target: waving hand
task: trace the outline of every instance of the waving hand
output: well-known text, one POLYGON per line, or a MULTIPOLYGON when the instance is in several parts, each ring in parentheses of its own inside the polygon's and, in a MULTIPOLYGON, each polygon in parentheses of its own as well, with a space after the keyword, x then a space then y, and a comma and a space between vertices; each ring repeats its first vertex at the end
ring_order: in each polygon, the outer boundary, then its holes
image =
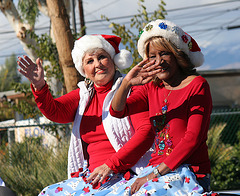
POLYGON ((17 70, 30 81, 35 89, 36 90, 40 90, 45 84, 44 75, 44 71, 41 63, 39 57, 36 61, 36 64, 27 56, 22 57, 24 58, 18 57, 19 61, 16 63, 22 68, 17 70))

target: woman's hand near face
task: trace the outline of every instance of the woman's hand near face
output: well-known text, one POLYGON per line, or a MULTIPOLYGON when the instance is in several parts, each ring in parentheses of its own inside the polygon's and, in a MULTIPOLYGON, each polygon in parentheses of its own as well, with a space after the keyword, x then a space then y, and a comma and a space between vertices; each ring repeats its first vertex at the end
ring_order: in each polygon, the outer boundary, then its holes
POLYGON ((155 61, 147 62, 150 60, 146 59, 142 61, 130 70, 123 80, 123 81, 120 87, 116 93, 112 101, 112 103, 111 105, 113 110, 118 111, 123 111, 125 107, 126 103, 127 96, 129 91, 132 86, 141 85, 145 84, 151 81, 155 75, 161 71, 161 69, 157 69, 158 65, 155 64, 155 61))
POLYGON ((127 74, 124 79, 127 83, 129 86, 130 87, 132 86, 144 84, 144 82, 146 75, 144 72, 143 66, 147 63, 148 59, 146 59, 142 61, 131 69, 127 74))
POLYGON ((146 59, 142 61, 130 70, 124 79, 126 81, 127 81, 129 86, 143 85, 151 81, 155 75, 161 71, 160 69, 157 69, 158 65, 154 63, 156 62, 154 61, 150 61, 149 63, 149 59, 146 59))
POLYGON ((100 183, 108 176, 114 172, 105 164, 104 164, 100 166, 94 169, 94 170, 91 174, 87 179, 87 181, 92 183, 93 184, 100 182, 98 183, 100 183))
POLYGON ((24 56, 24 58, 18 57, 19 61, 16 63, 22 68, 17 70, 30 81, 35 89, 36 90, 41 90, 41 89, 45 84, 44 75, 44 71, 41 63, 39 57, 36 61, 36 64, 34 63, 33 62, 28 56, 24 56))

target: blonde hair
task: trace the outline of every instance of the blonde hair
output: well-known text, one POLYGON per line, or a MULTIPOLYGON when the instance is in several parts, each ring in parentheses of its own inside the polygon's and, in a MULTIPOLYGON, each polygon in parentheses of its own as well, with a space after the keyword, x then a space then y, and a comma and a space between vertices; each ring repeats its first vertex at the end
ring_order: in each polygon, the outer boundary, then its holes
MULTIPOLYGON (((156 49, 165 48, 165 49, 167 52, 171 52, 173 54, 177 61, 177 63, 184 74, 188 75, 197 74, 196 71, 195 67, 191 62, 188 56, 182 51, 176 47, 176 46, 166 39, 160 36, 154 36, 156 37, 152 37, 146 41, 144 46, 145 50, 145 57, 149 57, 149 51, 150 41, 156 49)), ((156 77, 154 80, 158 85, 160 81, 160 80, 156 77)))

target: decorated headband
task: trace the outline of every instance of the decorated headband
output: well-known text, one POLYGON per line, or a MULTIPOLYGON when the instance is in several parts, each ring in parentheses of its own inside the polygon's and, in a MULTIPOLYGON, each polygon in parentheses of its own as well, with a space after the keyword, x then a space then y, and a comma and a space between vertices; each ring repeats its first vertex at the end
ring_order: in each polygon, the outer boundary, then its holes
POLYGON ((186 33, 178 26, 171 22, 166 20, 162 20, 158 19, 158 20, 148 23, 140 33, 140 37, 138 41, 138 51, 140 55, 144 58, 145 52, 145 45, 146 41, 153 37, 160 36, 164 38, 173 44, 179 49, 185 53, 189 58, 192 64, 196 67, 198 67, 202 65, 204 61, 204 57, 201 51, 201 50, 196 42, 191 36, 186 33))
POLYGON ((97 48, 102 49, 103 49, 110 55, 114 62, 116 66, 120 69, 124 69, 128 68, 132 65, 133 61, 131 53, 125 49, 119 50, 119 46, 121 39, 122 38, 112 35, 94 34, 96 35, 85 35, 77 40, 75 41, 73 50, 72 51, 72 55, 73 61, 77 70, 78 70, 81 75, 85 77, 84 71, 83 69, 82 62, 83 58, 88 50, 97 48))

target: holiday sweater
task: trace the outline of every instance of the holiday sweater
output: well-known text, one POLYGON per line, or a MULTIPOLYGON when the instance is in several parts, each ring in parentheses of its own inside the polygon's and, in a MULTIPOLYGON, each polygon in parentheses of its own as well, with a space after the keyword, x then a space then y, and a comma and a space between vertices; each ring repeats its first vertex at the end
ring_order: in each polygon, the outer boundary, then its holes
POLYGON ((197 76, 185 87, 181 89, 171 91, 166 89, 161 85, 157 86, 152 82, 142 86, 138 90, 133 92, 127 100, 126 106, 123 111, 114 111, 110 106, 110 114, 116 117, 122 118, 121 117, 144 111, 149 110, 149 115, 152 126, 156 132, 155 143, 154 142, 155 147, 149 165, 157 165, 163 162, 172 170, 174 170, 182 164, 190 164, 190 166, 199 178, 203 174, 210 173, 210 161, 208 155, 208 150, 206 142, 210 120, 210 116, 212 108, 212 102, 209 85, 203 77, 197 76))
MULTIPOLYGON (((84 144, 82 148, 76 148, 83 150, 84 156, 88 161, 90 171, 104 163, 108 165, 110 169, 116 173, 119 172, 123 172, 135 165, 138 161, 151 146, 154 140, 155 133, 152 130, 147 111, 130 117, 131 121, 130 124, 135 128, 135 133, 127 143, 120 149, 116 153, 116 151, 111 144, 105 132, 102 120, 102 108, 105 97, 111 89, 113 82, 113 80, 106 85, 101 87, 94 86, 95 92, 91 101, 85 109, 80 126, 80 134, 84 144), (87 152, 85 148, 87 145, 87 152)), ((79 93, 81 89, 77 89, 67 94, 55 99, 52 97, 47 84, 39 91, 35 91, 32 87, 33 94, 38 107, 43 114, 45 116, 52 121, 60 123, 66 123, 73 122, 79 106, 80 95, 79 93)))

